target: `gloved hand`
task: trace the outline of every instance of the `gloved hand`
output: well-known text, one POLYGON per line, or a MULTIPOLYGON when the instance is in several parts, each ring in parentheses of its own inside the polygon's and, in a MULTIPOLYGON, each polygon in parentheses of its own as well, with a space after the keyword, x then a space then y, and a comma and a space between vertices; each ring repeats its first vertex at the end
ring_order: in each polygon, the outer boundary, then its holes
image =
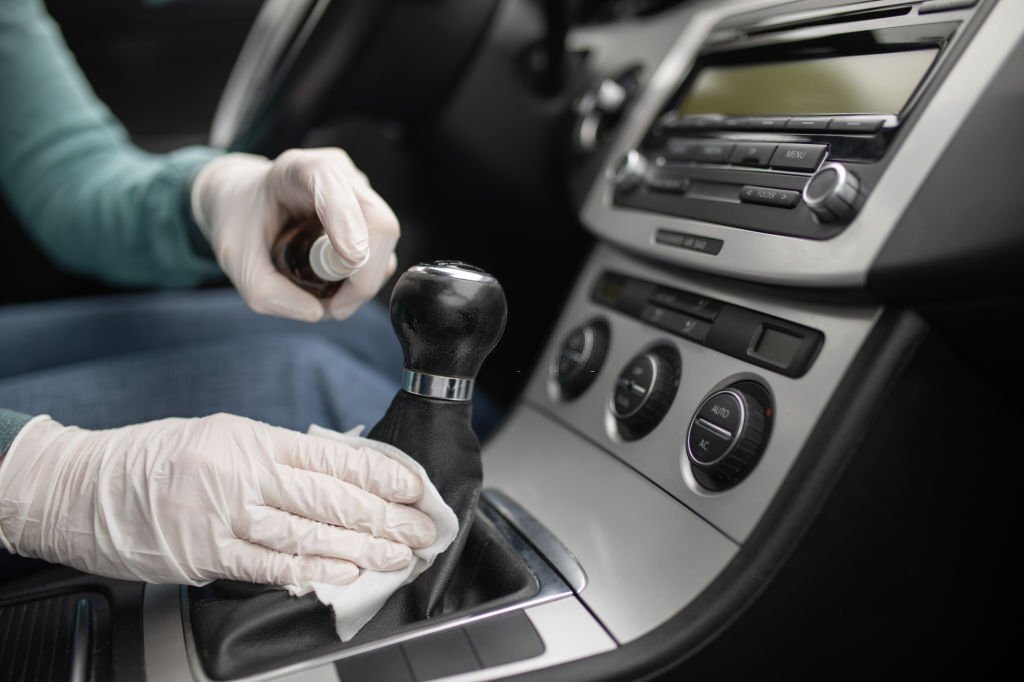
POLYGON ((232 415, 219 414, 199 419, 168 419, 108 430, 92 431, 62 425, 48 417, 37 417, 25 426, 0 464, 0 540, 10 552, 57 562, 107 577, 154 582, 198 585, 221 578, 285 586, 295 595, 310 591, 310 581, 344 584, 357 578, 360 567, 388 570, 402 569, 411 561, 411 547, 426 547, 435 540, 435 527, 428 516, 404 504, 418 500, 424 491, 420 477, 379 452, 298 433, 232 415))
POLYGON ((326 314, 340 320, 352 314, 361 304, 372 298, 394 271, 397 263, 394 251, 400 232, 397 218, 344 151, 334 148, 285 151, 272 162, 261 156, 232 153, 211 161, 198 173, 191 190, 192 211, 202 233, 208 238, 218 263, 251 308, 259 313, 316 322, 326 314), (333 246, 349 267, 361 266, 329 301, 322 302, 289 281, 272 266, 270 247, 284 225, 296 218, 318 217, 333 246))

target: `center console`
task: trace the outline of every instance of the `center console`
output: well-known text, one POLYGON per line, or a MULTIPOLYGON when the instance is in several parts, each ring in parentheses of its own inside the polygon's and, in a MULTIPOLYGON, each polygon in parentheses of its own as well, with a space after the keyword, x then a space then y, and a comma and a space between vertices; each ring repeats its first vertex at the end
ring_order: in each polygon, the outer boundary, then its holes
MULTIPOLYGON (((870 611, 876 592, 836 594, 837 577, 882 585, 866 552, 843 554, 843 542, 860 543, 901 561, 904 544, 878 541, 879 517, 910 478, 918 443, 957 442, 942 407, 920 399, 900 403, 904 390, 920 398, 906 377, 928 381, 936 365, 954 382, 947 355, 929 349, 927 328, 912 312, 876 300, 864 290, 869 274, 922 188, 1024 34, 1024 3, 975 0, 873 0, 862 2, 739 0, 682 5, 624 27, 628 42, 589 28, 569 37, 571 47, 595 53, 610 73, 640 62, 638 93, 601 145, 590 147, 599 171, 583 200, 579 215, 599 241, 582 270, 521 399, 485 449, 481 514, 529 570, 523 588, 479 600, 466 610, 243 679, 492 679, 539 671, 547 679, 635 679, 692 659, 695 671, 741 669, 744 657, 729 657, 728 642, 741 641, 764 663, 785 650, 785 632, 800 632, 833 652, 864 641, 872 627, 885 640, 886 622, 832 638, 834 621, 870 611), (850 493, 844 487, 853 475, 882 468, 887 474, 850 493), (902 434, 926 424, 910 449, 902 434), (852 515, 836 500, 865 504, 852 515)), ((207 679, 188 626, 188 605, 176 588, 147 587, 144 619, 148 680, 207 679)))

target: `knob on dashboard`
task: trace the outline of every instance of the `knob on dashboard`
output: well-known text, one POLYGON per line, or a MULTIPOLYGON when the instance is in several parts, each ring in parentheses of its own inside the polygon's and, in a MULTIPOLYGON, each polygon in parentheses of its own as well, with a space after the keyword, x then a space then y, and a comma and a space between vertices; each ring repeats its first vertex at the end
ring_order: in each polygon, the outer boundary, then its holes
POLYGON ((821 222, 830 222, 847 221, 856 213, 860 187, 859 179, 841 163, 832 162, 822 165, 806 184, 803 191, 803 201, 821 222))
POLYGON ((626 440, 635 440, 644 436, 656 427, 668 413, 679 385, 681 362, 677 351, 665 345, 636 355, 622 370, 616 382, 610 401, 610 408, 618 426, 619 434, 626 440))
POLYGON ((608 121, 614 120, 621 113, 629 97, 629 91, 617 81, 611 78, 604 78, 597 85, 582 96, 576 106, 577 122, 573 139, 577 153, 590 153, 597 148, 602 132, 608 121))
POLYGON ((692 419, 687 433, 686 450, 695 478, 706 489, 720 491, 736 485, 754 468, 764 450, 770 428, 771 407, 770 396, 759 384, 745 380, 715 392, 703 401, 692 419))
POLYGON ((626 191, 631 191, 640 185, 646 177, 649 165, 647 160, 638 150, 634 149, 626 153, 615 167, 609 174, 609 180, 617 190, 626 191))
POLYGON ((602 319, 596 319, 571 331, 565 339, 551 369, 552 374, 560 390, 560 397, 564 400, 571 400, 579 396, 592 384, 601 368, 608 350, 610 333, 608 322, 602 319))

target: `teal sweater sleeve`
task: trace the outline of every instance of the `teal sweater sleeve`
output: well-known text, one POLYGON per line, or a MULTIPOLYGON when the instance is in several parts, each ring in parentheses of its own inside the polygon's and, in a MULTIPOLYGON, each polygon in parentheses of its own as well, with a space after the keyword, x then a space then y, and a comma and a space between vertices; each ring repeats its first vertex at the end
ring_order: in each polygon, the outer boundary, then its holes
POLYGON ((25 425, 31 420, 30 416, 9 410, 4 409, 0 409, 0 462, 12 444, 16 436, 25 425))
POLYGON ((192 181, 199 168, 221 152, 207 147, 189 147, 164 155, 146 153, 132 144, 124 128, 95 96, 63 40, 60 31, 39 0, 0 0, 0 181, 0 189, 30 235, 59 264, 67 269, 99 277, 115 284, 170 287, 195 285, 220 273, 192 219, 187 197, 192 181))

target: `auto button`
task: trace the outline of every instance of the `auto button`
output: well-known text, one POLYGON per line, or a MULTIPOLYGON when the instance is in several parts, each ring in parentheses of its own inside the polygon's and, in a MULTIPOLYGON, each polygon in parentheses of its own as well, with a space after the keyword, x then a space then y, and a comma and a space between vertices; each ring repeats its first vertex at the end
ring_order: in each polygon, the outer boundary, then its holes
POLYGON ((698 420, 702 420, 727 432, 731 435, 739 432, 743 418, 743 407, 735 394, 728 391, 723 391, 713 395, 704 402, 697 414, 698 420))

